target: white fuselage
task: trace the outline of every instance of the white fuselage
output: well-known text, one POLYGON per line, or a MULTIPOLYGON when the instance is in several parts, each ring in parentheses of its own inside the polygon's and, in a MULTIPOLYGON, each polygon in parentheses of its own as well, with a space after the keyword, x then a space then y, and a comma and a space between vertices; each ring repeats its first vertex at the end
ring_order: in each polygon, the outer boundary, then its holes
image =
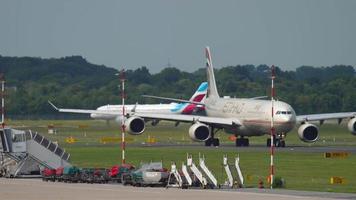
MULTIPOLYGON (((169 104, 145 104, 129 105, 125 105, 125 113, 130 113, 134 111, 134 112, 139 113, 165 113, 163 114, 179 112, 180 110, 180 105, 184 105, 183 104, 175 103, 171 103, 169 104)), ((115 113, 122 113, 122 105, 107 105, 96 108, 99 111, 104 111, 110 113, 110 112, 115 113)), ((110 120, 114 120, 122 117, 122 115, 117 115, 117 116, 110 114, 90 114, 90 117, 94 119, 110 120)))
MULTIPOLYGON (((225 127, 224 130, 229 133, 233 134, 237 134, 243 136, 257 136, 267 134, 269 134, 271 129, 272 104, 270 100, 259 100, 239 98, 223 99, 225 98, 207 98, 205 101, 205 109, 208 116, 216 117, 229 118, 235 118, 241 122, 243 125, 235 128, 231 127, 225 127)), ((295 112, 292 107, 288 104, 284 102, 278 101, 274 101, 274 127, 277 134, 285 134, 292 130, 296 124, 296 116, 295 112)))

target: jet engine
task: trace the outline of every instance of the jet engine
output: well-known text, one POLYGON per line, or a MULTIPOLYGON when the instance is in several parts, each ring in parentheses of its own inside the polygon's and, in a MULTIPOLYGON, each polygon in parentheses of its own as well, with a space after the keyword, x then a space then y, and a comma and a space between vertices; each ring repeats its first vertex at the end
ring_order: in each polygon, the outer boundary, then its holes
POLYGON ((348 128, 350 132, 354 135, 356 135, 356 117, 354 118, 352 118, 348 123, 348 128))
POLYGON ((193 124, 189 129, 189 135, 192 139, 192 140, 201 142, 205 141, 211 137, 211 130, 209 126, 205 124, 199 123, 200 122, 193 124))
POLYGON ((134 135, 139 135, 143 133, 145 129, 145 122, 142 118, 134 116, 129 118, 125 121, 125 124, 126 130, 129 134, 134 135))
POLYGON ((301 125, 298 130, 298 135, 301 140, 305 142, 310 142, 308 143, 314 142, 318 139, 318 135, 319 129, 316 125, 307 123, 302 125, 301 125))

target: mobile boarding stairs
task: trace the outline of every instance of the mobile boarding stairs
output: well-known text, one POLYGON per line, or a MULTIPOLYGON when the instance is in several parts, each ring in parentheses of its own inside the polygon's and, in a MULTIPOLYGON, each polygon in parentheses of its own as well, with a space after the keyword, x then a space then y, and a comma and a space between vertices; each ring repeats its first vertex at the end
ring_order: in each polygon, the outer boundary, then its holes
POLYGON ((191 155, 187 155, 187 165, 183 164, 182 165, 182 176, 179 174, 176 166, 174 162, 172 165, 171 170, 167 187, 180 187, 184 188, 192 186, 196 184, 197 183, 204 188, 218 188, 219 186, 216 179, 212 173, 208 168, 205 163, 205 159, 203 155, 202 159, 199 155, 199 164, 200 170, 194 163, 191 155), (175 176, 176 184, 171 184, 170 181, 171 176, 175 176))
POLYGON ((40 171, 44 168, 56 169, 60 167, 64 167, 71 166, 69 162, 70 154, 66 152, 55 143, 37 133, 33 132, 30 130, 26 131, 9 128, 0 129, 0 176, 11 177, 35 177, 40 175, 40 171))

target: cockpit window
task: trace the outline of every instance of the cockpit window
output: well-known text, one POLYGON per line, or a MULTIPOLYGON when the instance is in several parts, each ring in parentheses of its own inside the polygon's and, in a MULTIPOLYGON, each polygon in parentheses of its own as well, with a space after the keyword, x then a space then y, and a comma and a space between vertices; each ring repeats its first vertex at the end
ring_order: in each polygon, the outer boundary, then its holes
POLYGON ((284 115, 288 115, 292 114, 292 111, 278 111, 277 110, 276 115, 280 115, 280 114, 284 115))

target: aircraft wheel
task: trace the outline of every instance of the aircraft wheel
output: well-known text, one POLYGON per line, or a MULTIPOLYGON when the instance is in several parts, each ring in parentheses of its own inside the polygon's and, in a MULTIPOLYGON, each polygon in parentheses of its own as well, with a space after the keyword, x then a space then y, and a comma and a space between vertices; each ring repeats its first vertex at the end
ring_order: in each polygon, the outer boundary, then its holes
POLYGON ((285 147, 286 145, 284 140, 281 140, 280 143, 280 147, 285 147))
POLYGON ((213 138, 210 138, 205 141, 205 146, 211 146, 213 143, 213 138))
POLYGON ((236 139, 235 141, 235 145, 238 147, 242 146, 241 145, 241 139, 236 139))
POLYGON ((235 143, 237 147, 245 146, 245 139, 243 138, 239 138, 237 139, 236 139, 235 143))
MULTIPOLYGON (((275 147, 279 147, 280 144, 279 139, 275 139, 274 137, 273 143, 275 147)), ((271 140, 269 137, 267 140, 267 147, 270 147, 271 145, 271 140)))
POLYGON ((218 138, 214 138, 213 141, 213 146, 218 147, 216 146, 220 146, 220 143, 218 138))
POLYGON ((249 139, 245 138, 238 138, 240 139, 236 139, 236 146, 240 147, 243 146, 247 146, 245 147, 249 146, 249 139))
POLYGON ((249 140, 250 139, 246 138, 241 139, 243 140, 243 146, 244 146, 248 147, 249 145, 249 140))
POLYGON ((272 139, 268 138, 266 143, 268 148, 269 147, 271 146, 271 140, 272 139))

